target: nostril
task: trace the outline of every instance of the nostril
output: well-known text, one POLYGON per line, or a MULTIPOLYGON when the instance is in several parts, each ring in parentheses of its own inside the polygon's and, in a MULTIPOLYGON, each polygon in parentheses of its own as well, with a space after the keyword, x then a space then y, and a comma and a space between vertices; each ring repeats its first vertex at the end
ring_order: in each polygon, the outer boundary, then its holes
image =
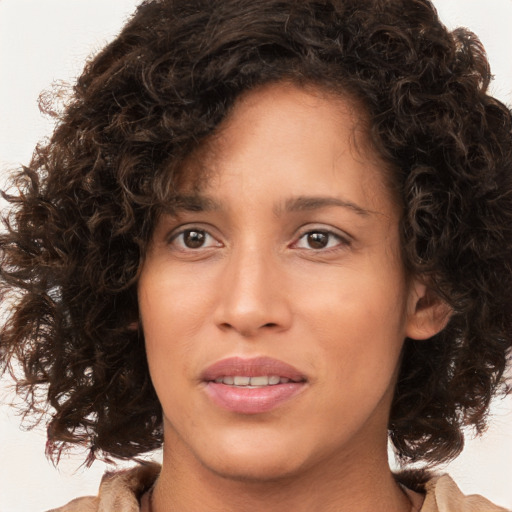
POLYGON ((238 327, 231 323, 227 322, 221 322, 218 327, 222 330, 227 331, 233 330, 238 331, 246 335, 250 335, 255 332, 259 329, 263 328, 268 329, 275 329, 279 327, 279 324, 274 322, 269 322, 261 325, 255 328, 255 329, 251 327, 247 326, 238 326, 238 327))

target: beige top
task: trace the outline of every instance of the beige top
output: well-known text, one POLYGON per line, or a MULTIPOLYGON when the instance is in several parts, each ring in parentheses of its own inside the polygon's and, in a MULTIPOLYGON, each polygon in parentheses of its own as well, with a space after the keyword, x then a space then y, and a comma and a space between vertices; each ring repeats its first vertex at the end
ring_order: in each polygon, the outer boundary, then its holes
MULTIPOLYGON (((143 498, 144 494, 151 488, 159 473, 160 468, 158 464, 150 463, 128 470, 105 474, 101 482, 98 496, 77 498, 61 508, 53 509, 47 512, 147 512, 147 495, 143 498)), ((430 480, 425 487, 426 493, 425 500, 419 512, 508 512, 504 508, 494 505, 483 497, 476 495, 465 496, 448 475, 441 475, 430 480)))

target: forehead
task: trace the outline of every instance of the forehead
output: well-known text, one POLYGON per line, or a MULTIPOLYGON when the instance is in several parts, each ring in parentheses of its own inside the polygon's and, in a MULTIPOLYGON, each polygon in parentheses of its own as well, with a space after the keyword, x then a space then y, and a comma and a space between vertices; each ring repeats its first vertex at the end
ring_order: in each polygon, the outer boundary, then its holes
MULTIPOLYGON (((327 158, 336 159, 349 157, 360 164, 361 168, 371 167, 379 170, 377 178, 388 192, 393 188, 389 184, 391 167, 376 151, 370 141, 370 119, 365 106, 358 100, 347 94, 339 94, 313 85, 301 86, 286 82, 278 82, 259 87, 243 94, 235 103, 229 114, 212 134, 185 160, 180 191, 186 195, 216 191, 220 184, 219 177, 226 174, 225 161, 234 157, 239 158, 238 166, 240 170, 250 162, 259 164, 271 159, 267 164, 268 169, 295 163, 297 169, 311 158, 309 143, 316 143, 315 157, 319 166, 327 164, 334 168, 335 161, 327 162, 327 158), (278 145, 278 151, 269 151, 270 147, 275 150, 278 145)), ((289 180, 281 185, 292 191, 295 180, 292 173, 289 180)), ((362 173, 362 178, 368 177, 370 173, 362 173)))

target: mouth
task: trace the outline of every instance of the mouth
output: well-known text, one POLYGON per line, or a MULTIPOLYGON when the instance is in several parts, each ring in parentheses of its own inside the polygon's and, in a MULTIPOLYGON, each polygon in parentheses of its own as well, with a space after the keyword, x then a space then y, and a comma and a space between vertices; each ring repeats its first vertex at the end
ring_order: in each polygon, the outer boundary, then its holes
POLYGON ((290 382, 302 382, 300 381, 294 381, 286 377, 281 377, 277 375, 267 376, 254 376, 254 377, 238 375, 235 376, 230 375, 226 376, 218 377, 214 380, 215 383, 238 387, 248 388, 252 389, 278 385, 281 384, 286 384, 290 382))
POLYGON ((306 388, 307 377, 292 366, 279 360, 263 357, 248 359, 235 357, 222 360, 212 365, 203 372, 201 379, 206 385, 204 389, 208 397, 214 404, 222 409, 239 414, 259 414, 271 411, 289 401, 306 388))

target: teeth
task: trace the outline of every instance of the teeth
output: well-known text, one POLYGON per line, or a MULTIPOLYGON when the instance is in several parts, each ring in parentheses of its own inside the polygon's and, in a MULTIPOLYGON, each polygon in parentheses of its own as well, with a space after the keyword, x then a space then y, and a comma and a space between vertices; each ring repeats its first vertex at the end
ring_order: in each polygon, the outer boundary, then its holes
POLYGON ((270 385, 284 384, 290 382, 290 379, 288 378, 276 376, 257 376, 253 377, 245 376, 225 376, 221 377, 217 377, 215 380, 216 383, 221 383, 227 385, 231 385, 245 387, 262 387, 270 385))
MULTIPOLYGON (((259 376, 257 377, 252 377, 250 380, 250 385, 253 386, 267 386, 269 383, 269 378, 266 376, 259 376)), ((236 378, 235 381, 236 383, 236 378)))

